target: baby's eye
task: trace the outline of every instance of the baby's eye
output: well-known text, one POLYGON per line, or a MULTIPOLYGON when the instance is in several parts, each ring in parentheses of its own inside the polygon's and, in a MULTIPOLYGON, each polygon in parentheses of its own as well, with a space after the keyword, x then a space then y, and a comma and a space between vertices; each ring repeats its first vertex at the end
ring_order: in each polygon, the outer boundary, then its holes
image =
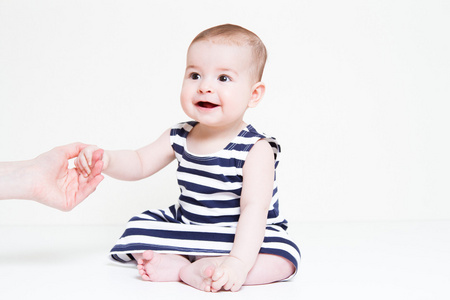
POLYGON ((231 81, 231 78, 229 76, 225 75, 220 75, 218 79, 218 80, 222 82, 226 82, 231 81))
POLYGON ((196 80, 200 79, 200 75, 197 73, 191 73, 189 77, 194 80, 196 80))

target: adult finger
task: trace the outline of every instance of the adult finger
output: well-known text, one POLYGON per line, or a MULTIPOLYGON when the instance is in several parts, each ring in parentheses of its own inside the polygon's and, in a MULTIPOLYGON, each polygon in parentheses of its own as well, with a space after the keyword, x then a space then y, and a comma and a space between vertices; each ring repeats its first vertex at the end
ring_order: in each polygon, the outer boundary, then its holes
POLYGON ((56 149, 63 151, 67 159, 71 159, 77 157, 82 149, 84 149, 87 145, 82 143, 76 142, 78 143, 74 143, 62 146, 57 147, 56 149))
POLYGON ((97 150, 93 152, 91 160, 91 162, 94 166, 97 161, 101 161, 103 158, 104 150, 102 149, 97 149, 97 150))
POLYGON ((94 177, 100 174, 102 174, 101 173, 103 169, 103 161, 101 160, 99 160, 95 162, 93 167, 91 171, 90 177, 94 177))
MULTIPOLYGON (((87 177, 87 182, 85 182, 78 192, 76 196, 76 201, 77 205, 81 202, 92 193, 94 192, 99 184, 104 178, 104 176, 100 174, 95 175, 95 177, 91 172, 91 174, 88 179, 87 177)), ((102 162, 99 162, 97 168, 101 168, 102 162)))

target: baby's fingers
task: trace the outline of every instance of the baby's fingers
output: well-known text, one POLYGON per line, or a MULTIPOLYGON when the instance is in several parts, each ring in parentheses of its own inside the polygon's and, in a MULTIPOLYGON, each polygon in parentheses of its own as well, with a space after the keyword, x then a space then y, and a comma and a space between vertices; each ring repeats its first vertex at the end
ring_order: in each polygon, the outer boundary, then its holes
POLYGON ((234 286, 234 282, 232 280, 228 280, 223 287, 224 290, 232 290, 230 289, 234 286))
POLYGON ((212 276, 212 280, 215 281, 219 280, 219 279, 225 275, 225 273, 223 269, 219 267, 217 267, 214 272, 212 276))
POLYGON ((213 275, 212 278, 213 281, 211 285, 212 289, 218 291, 228 282, 229 278, 228 274, 225 272, 220 268, 216 268, 216 270, 213 275))
POLYGON ((228 278, 227 282, 222 286, 222 289, 232 291, 230 292, 234 292, 239 291, 242 286, 243 283, 242 283, 231 275, 229 275, 228 278))
POLYGON ((76 159, 75 164, 76 168, 86 177, 88 177, 91 172, 91 170, 87 160, 85 156, 82 154, 76 159))

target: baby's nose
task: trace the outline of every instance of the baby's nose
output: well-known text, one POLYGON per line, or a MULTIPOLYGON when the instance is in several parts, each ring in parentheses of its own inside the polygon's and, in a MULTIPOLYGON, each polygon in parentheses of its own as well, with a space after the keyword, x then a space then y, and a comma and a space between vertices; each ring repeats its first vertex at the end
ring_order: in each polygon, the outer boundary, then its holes
POLYGON ((198 92, 201 93, 213 93, 213 88, 210 82, 206 80, 202 80, 202 81, 199 85, 198 92))

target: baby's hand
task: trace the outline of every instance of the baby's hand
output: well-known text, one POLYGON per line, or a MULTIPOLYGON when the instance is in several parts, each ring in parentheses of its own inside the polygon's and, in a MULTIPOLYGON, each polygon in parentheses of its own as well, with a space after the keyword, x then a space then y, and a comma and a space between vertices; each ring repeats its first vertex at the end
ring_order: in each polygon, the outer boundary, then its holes
POLYGON ((225 290, 229 290, 233 292, 239 291, 245 281, 247 277, 248 271, 243 261, 233 256, 228 256, 224 261, 219 267, 217 267, 212 277, 213 282, 211 286, 213 291, 217 291, 223 288, 225 290))
POLYGON ((97 161, 101 159, 101 155, 97 155, 102 151, 99 147, 92 145, 85 147, 79 154, 76 160, 75 161, 75 165, 79 172, 83 174, 86 178, 87 177, 91 174, 92 168, 95 164, 97 161))

